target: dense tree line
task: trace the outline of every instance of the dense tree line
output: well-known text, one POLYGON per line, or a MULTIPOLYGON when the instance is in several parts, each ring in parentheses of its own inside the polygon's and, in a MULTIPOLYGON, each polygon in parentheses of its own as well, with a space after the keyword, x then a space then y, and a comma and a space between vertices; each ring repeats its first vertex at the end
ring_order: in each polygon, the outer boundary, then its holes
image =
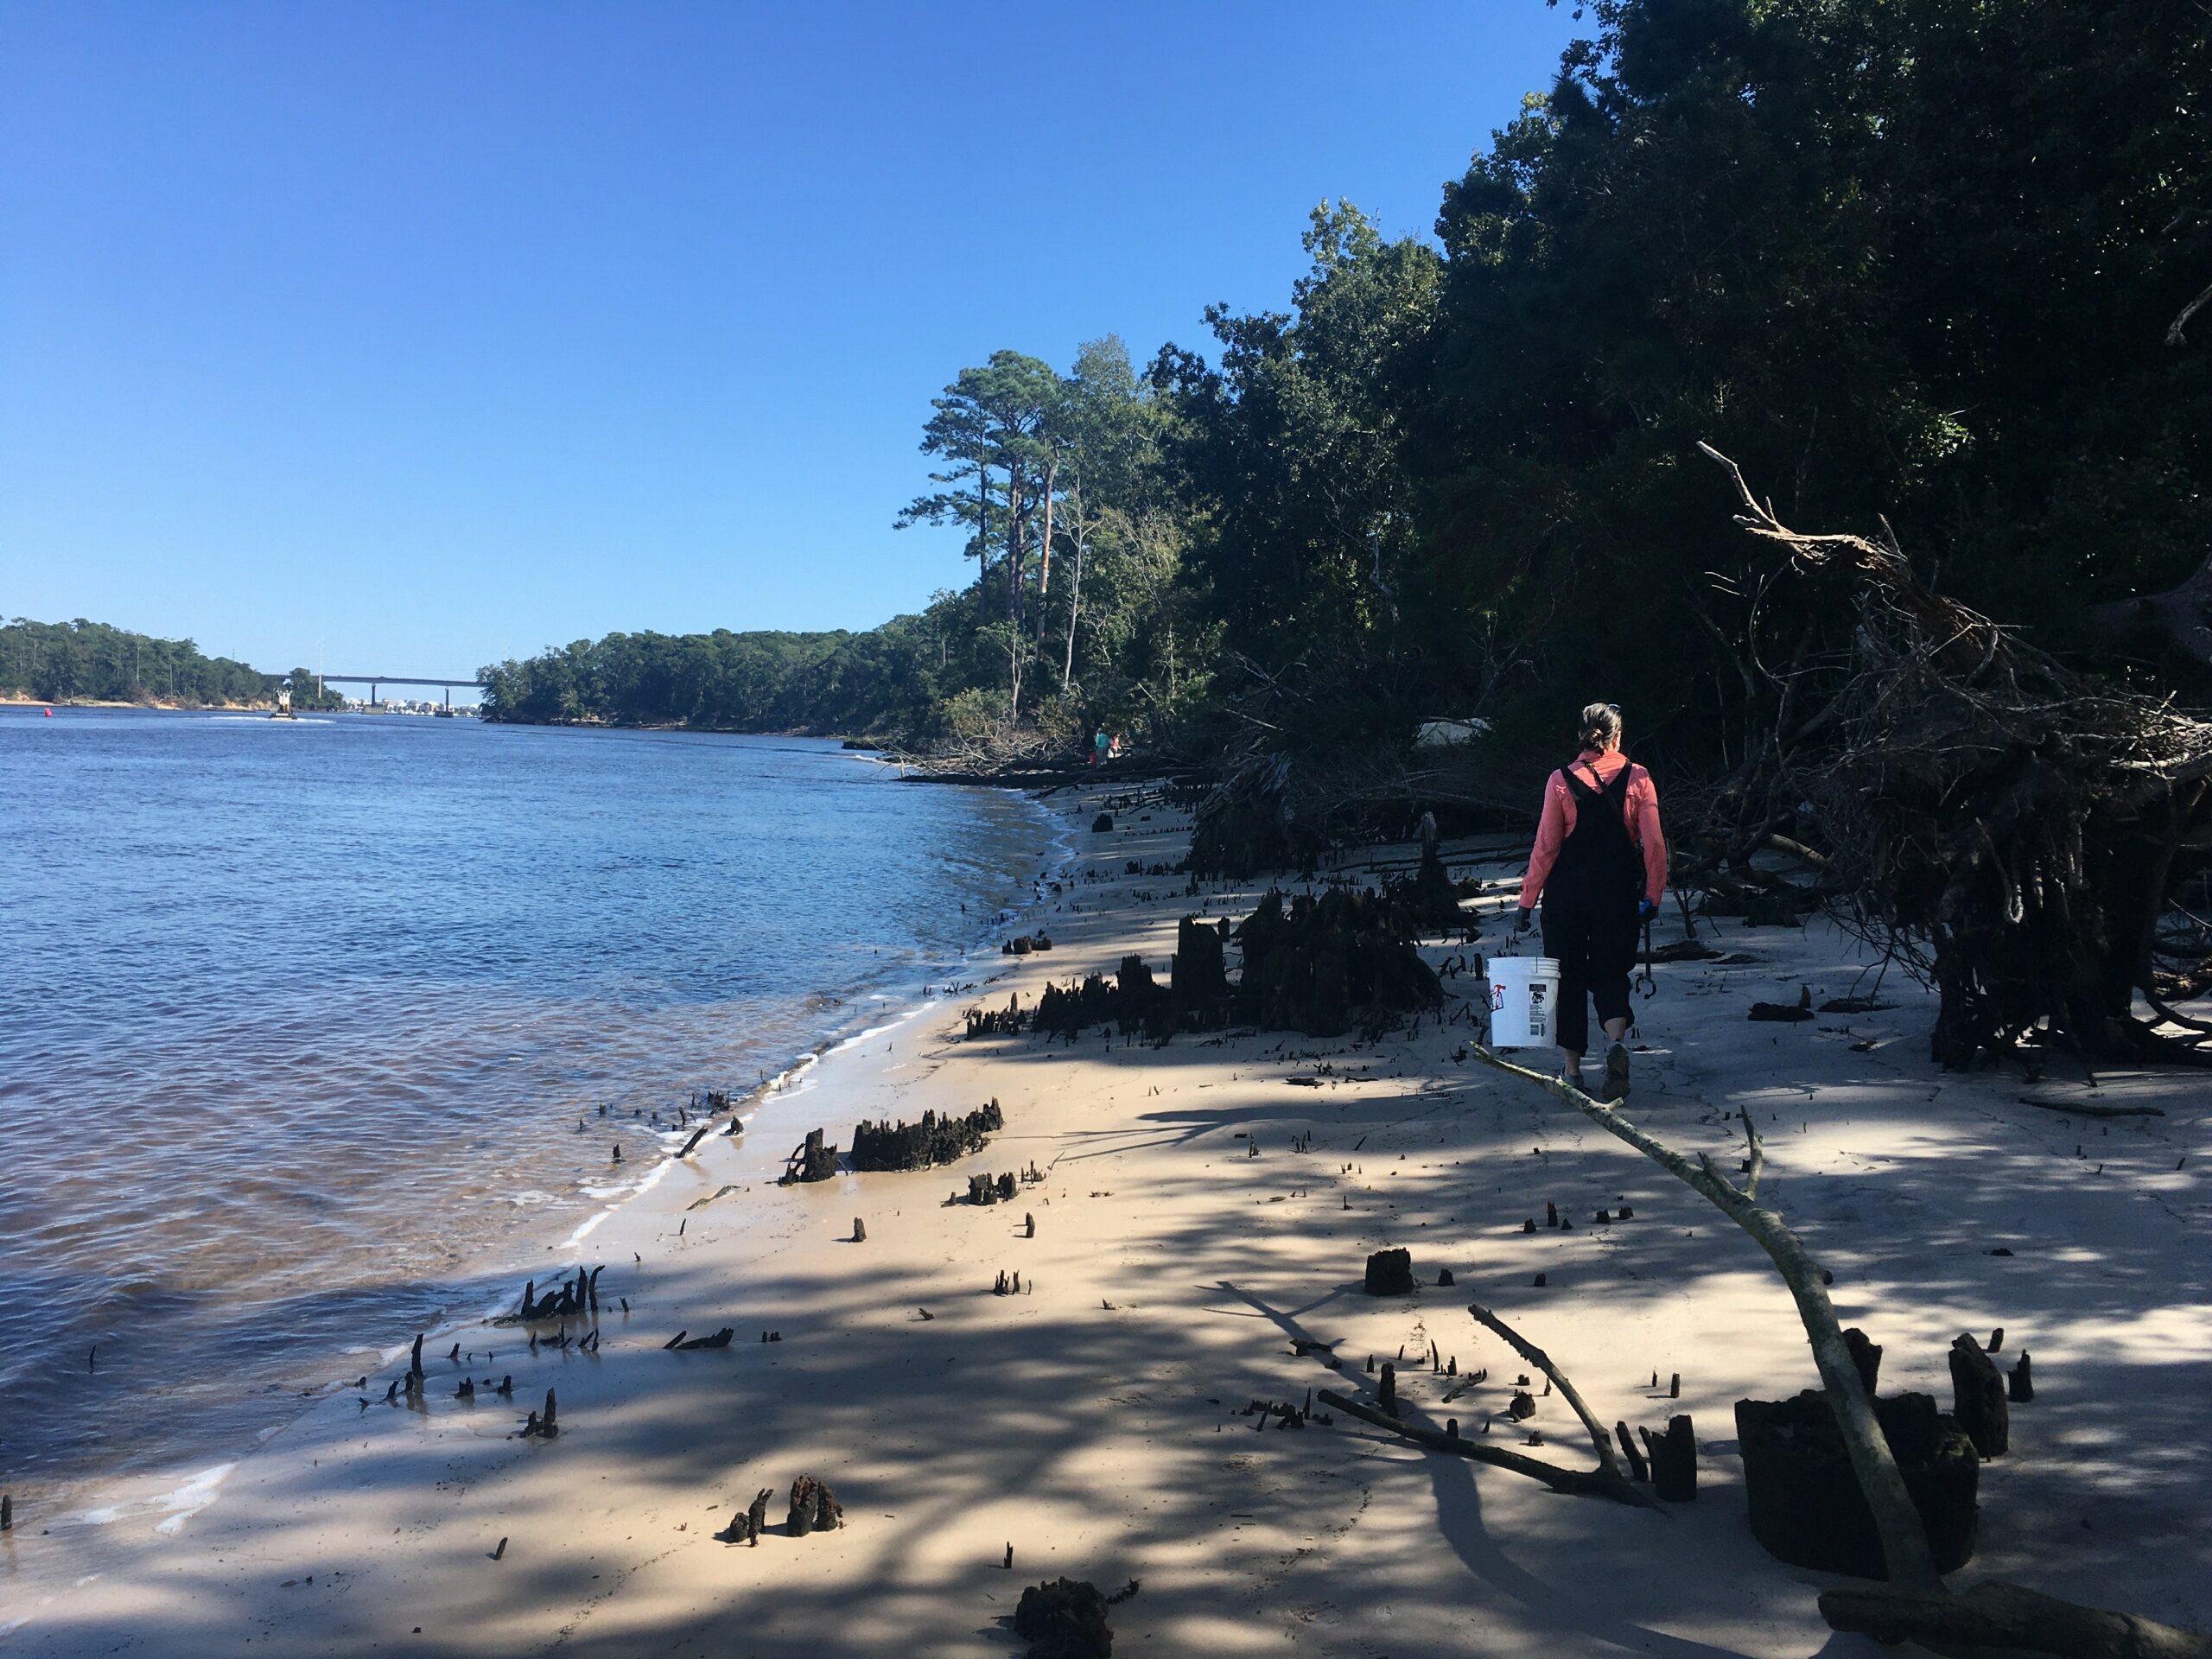
POLYGON ((1849 609, 1734 534, 1728 480, 1696 454, 1701 439, 1732 454, 1793 524, 1894 532, 1923 572, 1960 598, 2094 670, 2202 696, 2202 665, 2119 602, 2180 583, 2206 560, 2212 425, 2212 13, 2184 0, 1599 0, 1558 77, 1445 188, 1434 239, 1389 239, 1349 203, 1317 208, 1305 241, 1311 264, 1281 312, 1208 311, 1205 351, 1164 346, 1140 373, 1118 340, 1084 345, 1066 371, 1008 350, 952 380, 922 434, 932 485, 899 519, 963 527, 975 580, 917 615, 864 635, 613 636, 496 671, 497 715, 897 731, 918 742, 1024 731, 1066 739, 1102 721, 1193 748, 1255 731, 1278 747, 1401 744, 1423 715, 1482 715, 1522 747, 1556 746, 1564 710, 1599 695, 1628 704, 1638 737, 1691 764, 1726 763, 1777 719, 1791 669, 1834 652, 1849 609))
MULTIPOLYGON (((50 624, 18 618, 0 626, 0 692, 43 702, 99 702, 156 703, 188 707, 273 702, 284 677, 264 673, 233 658, 207 657, 192 640, 168 640, 85 620, 50 624)), ((313 673, 302 667, 292 670, 296 708, 317 706, 313 673)), ((321 705, 336 708, 341 700, 335 691, 327 691, 321 705)))

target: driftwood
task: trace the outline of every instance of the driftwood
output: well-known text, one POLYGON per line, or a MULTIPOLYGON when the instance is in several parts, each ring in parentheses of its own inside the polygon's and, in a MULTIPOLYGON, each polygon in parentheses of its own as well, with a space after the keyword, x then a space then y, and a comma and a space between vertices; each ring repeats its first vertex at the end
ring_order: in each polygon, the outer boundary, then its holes
POLYGON ((1488 1309, 1471 1304, 1470 1315, 1502 1338, 1525 1360, 1544 1372, 1582 1422, 1596 1451, 1595 1466, 1589 1470, 1566 1469, 1510 1449, 1467 1440, 1454 1433, 1439 1433, 1406 1423, 1391 1413, 1376 1409, 1330 1389, 1320 1390, 1316 1397, 1327 1404, 1421 1445, 1529 1477, 1561 1493, 1605 1496, 1637 1507, 1657 1508, 1656 1503, 1624 1473, 1607 1433, 1567 1377, 1547 1356, 1488 1309))
POLYGON ((2118 1119, 2165 1116, 2163 1108, 2142 1105, 2109 1105, 2100 1103, 2049 1100, 2022 1095, 2020 1103, 2044 1109, 2098 1119, 2118 1119))
POLYGON ((1792 1294, 1824 1382, 1827 1404, 1874 1525, 1891 1588, 1889 1592, 1830 1591, 1821 1596, 1821 1611, 1833 1628, 1901 1640, 1921 1638, 2058 1654, 2064 1659, 2212 1659, 2212 1637, 2127 1615, 2082 1607, 2016 1586, 1986 1582, 1952 1599, 1942 1584, 1926 1534, 1825 1291, 1822 1277, 1792 1231, 1755 1201, 1764 1162, 1763 1147, 1746 1113, 1750 1177, 1741 1189, 1721 1176, 1708 1156, 1693 1163, 1606 1106, 1560 1081, 1522 1068, 1472 1044, 1470 1052, 1493 1066, 1538 1084, 1657 1162, 1711 1201, 1765 1249, 1792 1294))
POLYGON ((1609 1478, 1604 1471, 1563 1468, 1507 1448, 1416 1427, 1330 1389, 1316 1391, 1316 1400, 1416 1444, 1529 1477, 1563 1494, 1602 1496, 1641 1507, 1654 1507, 1650 1500, 1617 1471, 1609 1478))
POLYGON ((1835 1630, 1866 1634, 1887 1643, 1907 1641, 2052 1654, 2065 1659, 2212 1659, 2212 1637, 2131 1615, 2081 1606, 2020 1586, 1988 1581, 1954 1596, 1930 1594, 1907 1595, 1852 1588, 1830 1589, 1821 1593, 1818 1604, 1823 1619, 1835 1630))
POLYGON ((1824 1276, 1800 1240, 1776 1212, 1757 1203, 1764 1150, 1747 1112, 1743 1118, 1749 1145, 1748 1179, 1741 1188, 1724 1177, 1708 1155, 1693 1162, 1609 1106, 1556 1078, 1523 1068, 1478 1045, 1469 1045, 1471 1054, 1494 1067, 1538 1085, 1660 1165, 1714 1205, 1765 1250, 1793 1296, 1853 1470, 1873 1517, 1891 1582, 1915 1590, 1941 1588, 1926 1534, 1899 1470, 1876 1423, 1872 1405, 1825 1288, 1824 1276))

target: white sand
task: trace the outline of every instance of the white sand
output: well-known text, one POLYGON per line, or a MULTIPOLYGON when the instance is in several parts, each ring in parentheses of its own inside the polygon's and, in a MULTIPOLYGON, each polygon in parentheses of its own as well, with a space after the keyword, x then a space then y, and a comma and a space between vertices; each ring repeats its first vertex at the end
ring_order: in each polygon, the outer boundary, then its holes
MULTIPOLYGON (((461 1368, 433 1361, 426 1412, 321 1403, 224 1473, 178 1471, 166 1506, 129 1494, 109 1525, 67 1524, 18 1496, 18 1530, 0 1543, 0 1650, 12 1653, 293 1654, 941 1655, 1019 1652, 1007 1622, 1023 1585, 1062 1573, 1141 1591, 1113 1612, 1116 1653, 1808 1655, 1876 1651, 1819 1623, 1815 1577, 1772 1561, 1748 1535, 1733 1447, 1732 1402, 1793 1393, 1817 1380, 1786 1295, 1754 1246, 1662 1173, 1531 1087, 1452 1058, 1465 1023, 1366 1046, 1269 1033, 1144 1046, 962 1040, 954 1002, 823 1063, 808 1092, 766 1105, 741 1145, 719 1137, 591 1234, 575 1256, 606 1264, 602 1352, 531 1357, 512 1329, 463 1332, 476 1377, 513 1373, 515 1402, 451 1400, 461 1368), (1520 1365, 1464 1311, 1470 1299, 1492 1306, 1566 1367, 1599 1415, 1657 1426, 1687 1409, 1703 1446, 1700 1499, 1669 1517, 1550 1493, 1529 1480, 1399 1444, 1359 1423, 1258 1432, 1240 1408, 1327 1386, 1372 1390, 1361 1363, 1404 1351, 1404 1410, 1436 1426, 1501 1411, 1520 1365), (996 1096, 1007 1130, 962 1166, 779 1190, 772 1179, 808 1128, 846 1145, 857 1118, 966 1111, 996 1096), (710 1536, 764 1486, 776 1522, 799 1473, 826 1478, 847 1507, 842 1532, 734 1548, 710 1536), (1358 1289, 1365 1253, 1405 1244, 1425 1284, 1448 1266, 1459 1286, 1378 1302, 1358 1289), (944 1206, 969 1174, 1036 1164, 1048 1175, 1007 1207, 944 1206), (1493 1380, 1444 1406, 1446 1380, 1412 1363, 1430 1344, 1493 1380), (549 1445, 510 1437, 555 1385, 563 1433, 549 1445), (661 1344, 730 1324, 731 1350, 676 1355, 661 1344), (1339 1340, 1343 1372, 1289 1351, 1293 1335, 1339 1340), (1573 1233, 1521 1230, 1549 1198, 1574 1218, 1573 1233), (1626 1199, 1637 1219, 1600 1228, 1592 1213, 1626 1199), (1284 1084, 1324 1062, 1338 1074, 1317 1090, 1284 1084), (1002 1268, 1034 1294, 990 1294, 1002 1268), (1647 1384, 1680 1371, 1680 1402, 1647 1384)), ((1751 931, 1726 923, 1720 942, 1757 965, 1665 967, 1643 1017, 1635 1113, 1678 1145, 1736 1156, 1726 1115, 1748 1104, 1769 1136, 1768 1193, 1834 1271, 1839 1311, 1887 1347, 1883 1382, 1949 1395, 1944 1352, 1962 1329, 2033 1351, 2038 1397, 2013 1413, 2013 1453, 1984 1469, 1981 1554, 1970 1569, 2177 1622, 2212 1623, 2212 1311, 2207 1281, 2205 1085, 2177 1077, 2107 1078, 2098 1099, 2159 1103, 2166 1117, 2101 1123, 2024 1107, 2017 1078, 1943 1077, 1927 1060, 1928 999, 1894 974, 1882 988, 1894 1012, 1785 1027, 1747 1023, 1748 1002, 1861 991, 1853 947, 1828 930, 1751 931)), ((1160 810, 1084 843, 1077 880, 1044 919, 1058 944, 978 990, 991 1003, 1139 951, 1163 969, 1185 901, 1179 878, 1122 877, 1124 861, 1179 858, 1183 823, 1160 810)), ((1535 1421, 1561 1461, 1586 1460, 1572 1415, 1547 1398, 1535 1421)), ((1209 895, 1211 913, 1243 914, 1250 895, 1209 895)))

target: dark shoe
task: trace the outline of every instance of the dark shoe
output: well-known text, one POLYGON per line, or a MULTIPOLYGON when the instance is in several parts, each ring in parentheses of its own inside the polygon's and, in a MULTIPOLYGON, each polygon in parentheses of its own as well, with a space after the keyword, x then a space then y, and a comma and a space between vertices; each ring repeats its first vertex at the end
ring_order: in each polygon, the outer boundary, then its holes
POLYGON ((1614 1042, 1607 1049, 1605 1080, 1598 1097, 1603 1102, 1616 1103, 1627 1099, 1630 1090, 1630 1066, 1628 1052, 1623 1043, 1614 1042))

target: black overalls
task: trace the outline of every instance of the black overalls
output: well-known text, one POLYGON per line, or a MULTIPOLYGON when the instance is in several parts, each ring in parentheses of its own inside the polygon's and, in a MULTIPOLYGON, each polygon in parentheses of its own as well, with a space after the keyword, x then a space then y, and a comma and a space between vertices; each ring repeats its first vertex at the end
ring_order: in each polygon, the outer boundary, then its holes
POLYGON ((1556 1042, 1562 1049, 1579 1054, 1588 1048, 1588 1001, 1594 1000, 1600 1022, 1630 1016, 1630 977, 1635 958, 1643 875, 1642 861, 1627 828, 1626 798, 1632 766, 1625 761, 1611 782, 1595 788, 1571 765, 1560 772, 1576 804, 1576 820, 1544 885, 1541 907, 1544 954, 1559 961, 1560 974, 1556 1042))

